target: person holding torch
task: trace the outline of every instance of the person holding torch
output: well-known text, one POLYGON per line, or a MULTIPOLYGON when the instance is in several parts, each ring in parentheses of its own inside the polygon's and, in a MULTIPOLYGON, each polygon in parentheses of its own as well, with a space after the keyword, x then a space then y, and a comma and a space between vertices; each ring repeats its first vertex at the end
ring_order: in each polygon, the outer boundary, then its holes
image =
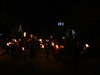
POLYGON ((31 33, 30 38, 27 42, 29 42, 29 46, 30 54, 30 58, 31 64, 33 62, 34 63, 35 54, 34 43, 35 42, 33 38, 33 33, 32 35, 31 33))

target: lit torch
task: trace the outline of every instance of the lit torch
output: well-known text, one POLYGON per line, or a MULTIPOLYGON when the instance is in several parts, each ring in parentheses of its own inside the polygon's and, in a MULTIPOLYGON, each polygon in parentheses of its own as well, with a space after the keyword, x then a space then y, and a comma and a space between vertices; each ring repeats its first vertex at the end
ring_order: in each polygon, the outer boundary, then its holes
POLYGON ((85 44, 86 48, 88 48, 90 46, 87 44, 85 44))
POLYGON ((44 45, 42 45, 42 48, 44 48, 44 45))
POLYGON ((39 40, 42 44, 42 39, 40 39, 39 40))
POLYGON ((54 46, 54 43, 52 41, 52 46, 54 46))
POLYGON ((15 38, 15 42, 17 42, 17 40, 15 38))
POLYGON ((9 43, 7 43, 7 46, 9 46, 9 43))
POLYGON ((22 50, 24 50, 24 47, 22 47, 22 50))
POLYGON ((59 47, 57 44, 56 46, 57 50, 59 47))
POLYGON ((60 45, 61 50, 63 48, 65 47, 62 45, 60 45))

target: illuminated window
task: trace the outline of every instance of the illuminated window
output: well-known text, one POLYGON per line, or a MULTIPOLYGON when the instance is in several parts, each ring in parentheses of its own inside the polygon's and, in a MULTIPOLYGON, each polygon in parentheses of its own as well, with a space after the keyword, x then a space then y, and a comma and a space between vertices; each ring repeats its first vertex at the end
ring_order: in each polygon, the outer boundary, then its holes
POLYGON ((58 26, 61 26, 61 22, 58 22, 58 26))
POLYGON ((62 22, 62 26, 64 26, 64 22, 62 22))

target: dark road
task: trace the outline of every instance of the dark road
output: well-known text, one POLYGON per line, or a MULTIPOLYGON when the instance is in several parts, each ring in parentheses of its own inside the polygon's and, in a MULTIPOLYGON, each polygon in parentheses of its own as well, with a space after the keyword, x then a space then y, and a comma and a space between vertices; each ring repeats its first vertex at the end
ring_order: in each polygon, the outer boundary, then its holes
MULTIPOLYGON (((79 70, 74 70, 70 57, 71 56, 67 56, 66 59, 63 55, 63 59, 61 63, 60 61, 56 62, 56 61, 53 54, 52 50, 50 50, 50 53, 49 58, 50 59, 46 60, 46 53, 44 49, 38 49, 38 50, 37 54, 35 58, 34 67, 32 67, 32 65, 30 61, 29 60, 29 51, 26 51, 26 55, 24 51, 23 51, 22 55, 20 55, 16 52, 15 51, 15 55, 13 59, 12 60, 10 53, 9 55, 5 54, 1 56, 0 57, 0 71, 1 75, 41 75, 39 74, 44 75, 77 75, 75 74, 80 75, 97 75, 97 73, 92 71, 94 73, 92 73, 86 69, 88 69, 88 67, 86 67, 86 63, 89 64, 87 63, 91 63, 91 61, 89 62, 90 61, 85 61, 81 63, 81 67, 79 67, 79 70), (82 67, 83 65, 83 69, 82 67)), ((88 65, 90 69, 91 68, 93 67, 88 65)), ((99 64, 100 62, 94 62, 99 64)))

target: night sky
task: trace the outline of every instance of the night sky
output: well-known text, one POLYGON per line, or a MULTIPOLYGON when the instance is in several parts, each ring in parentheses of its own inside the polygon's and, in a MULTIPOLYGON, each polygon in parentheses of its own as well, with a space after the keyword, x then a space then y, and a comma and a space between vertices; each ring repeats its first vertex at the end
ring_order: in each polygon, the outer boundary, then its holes
POLYGON ((99 3, 95 1, 94 2, 90 1, 86 0, 88 1, 73 1, 65 0, 67 1, 61 0, 57 1, 53 1, 49 0, 51 1, 46 0, 48 1, 36 0, 9 0, 8 3, 10 6, 10 12, 11 16, 15 18, 15 17, 21 20, 19 21, 23 23, 23 25, 30 25, 28 26, 32 29, 31 30, 36 32, 37 31, 50 31, 52 29, 53 25, 57 25, 57 21, 62 18, 64 19, 64 21, 70 25, 71 24, 73 24, 77 25, 81 20, 81 25, 83 22, 86 26, 86 22, 87 23, 89 18, 93 18, 98 17, 100 11, 99 7, 99 3), (76 24, 75 23, 76 21, 76 24))
POLYGON ((45 27, 49 27, 50 29, 51 25, 56 24, 57 24, 57 19, 61 17, 62 16, 63 18, 64 14, 64 6, 63 2, 59 2, 49 1, 41 1, 37 0, 31 1, 32 0, 23 1, 19 1, 15 0, 12 2, 14 6, 13 7, 14 10, 12 11, 14 11, 18 14, 19 13, 21 18, 22 18, 25 24, 29 24, 31 27, 34 26, 35 26, 36 29, 37 27, 40 28, 42 27, 43 29, 43 25, 45 27))

